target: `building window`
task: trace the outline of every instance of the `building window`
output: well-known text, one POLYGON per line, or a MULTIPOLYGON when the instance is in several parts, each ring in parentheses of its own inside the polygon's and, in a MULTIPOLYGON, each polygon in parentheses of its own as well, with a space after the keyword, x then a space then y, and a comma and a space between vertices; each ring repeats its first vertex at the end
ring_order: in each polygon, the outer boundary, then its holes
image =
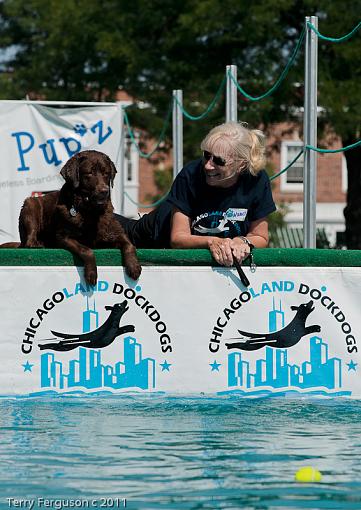
MULTIPOLYGON (((303 179, 304 157, 303 153, 296 162, 286 172, 281 175, 281 191, 290 192, 298 192, 303 190, 303 179)), ((290 163, 299 153, 302 149, 303 145, 303 141, 282 141, 281 148, 281 170, 287 167, 290 163)))

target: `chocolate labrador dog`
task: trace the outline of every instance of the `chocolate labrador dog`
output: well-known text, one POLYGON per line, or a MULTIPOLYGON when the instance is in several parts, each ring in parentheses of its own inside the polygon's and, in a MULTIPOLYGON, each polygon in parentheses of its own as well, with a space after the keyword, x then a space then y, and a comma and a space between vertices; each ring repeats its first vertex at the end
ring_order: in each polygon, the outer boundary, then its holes
POLYGON ((84 274, 86 282, 94 286, 97 279, 97 269, 95 257, 92 248, 119 248, 122 252, 125 268, 128 275, 135 280, 140 276, 141 267, 137 258, 135 247, 131 243, 120 224, 113 216, 113 208, 110 197, 110 190, 114 180, 116 172, 115 166, 108 156, 103 153, 93 150, 86 150, 76 154, 65 164, 60 173, 66 181, 59 191, 50 192, 40 197, 30 197, 25 200, 19 216, 19 230, 21 243, 6 243, 0 247, 49 248, 64 248, 80 258, 84 264, 84 274))

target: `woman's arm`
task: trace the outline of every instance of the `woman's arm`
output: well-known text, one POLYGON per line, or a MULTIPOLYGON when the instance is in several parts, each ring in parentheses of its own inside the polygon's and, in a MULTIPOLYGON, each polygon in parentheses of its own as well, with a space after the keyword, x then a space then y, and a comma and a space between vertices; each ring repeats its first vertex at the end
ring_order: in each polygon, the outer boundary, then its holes
POLYGON ((178 248, 182 249, 193 248, 209 248, 209 243, 210 239, 215 239, 214 237, 193 235, 191 233, 191 222, 190 218, 183 213, 178 209, 174 208, 172 215, 171 231, 171 235, 170 242, 172 248, 178 248))
MULTIPOLYGON (((239 236, 233 239, 225 238, 220 238, 213 236, 200 236, 191 234, 191 225, 190 218, 179 210, 175 208, 172 215, 171 238, 170 243, 172 248, 179 248, 183 249, 196 248, 202 248, 209 249, 212 255, 219 264, 229 266, 233 266, 233 256, 241 262, 249 255, 250 247, 239 236)), ((267 218, 262 218, 251 223, 249 232, 246 237, 255 247, 263 248, 268 246, 268 225, 267 218)))
POLYGON ((233 265, 233 255, 231 247, 232 240, 228 238, 223 239, 213 236, 200 236, 191 234, 191 219, 179 210, 175 208, 172 215, 171 238, 170 243, 172 248, 180 248, 184 249, 195 248, 202 248, 209 249, 213 257, 220 265, 231 266, 233 265))
MULTIPOLYGON (((250 243, 259 248, 264 248, 268 246, 269 239, 268 232, 268 223, 267 218, 262 218, 251 223, 249 231, 245 237, 249 240, 250 243)), ((236 237, 231 240, 231 246, 232 254, 240 263, 246 258, 247 258, 250 252, 250 246, 240 237, 236 237)))
POLYGON ((268 225, 268 221, 266 217, 265 217, 258 220, 251 222, 249 231, 246 236, 249 240, 254 246, 259 248, 263 248, 267 247, 269 242, 268 225))

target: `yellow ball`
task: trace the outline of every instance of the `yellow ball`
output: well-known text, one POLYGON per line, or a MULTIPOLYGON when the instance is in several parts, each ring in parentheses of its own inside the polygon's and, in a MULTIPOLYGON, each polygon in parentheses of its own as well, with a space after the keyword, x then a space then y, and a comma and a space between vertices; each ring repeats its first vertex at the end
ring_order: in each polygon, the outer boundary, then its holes
POLYGON ((321 472, 314 468, 309 466, 301 468, 296 472, 295 476, 295 480, 299 482, 307 483, 316 482, 320 482, 322 477, 322 476, 321 472))

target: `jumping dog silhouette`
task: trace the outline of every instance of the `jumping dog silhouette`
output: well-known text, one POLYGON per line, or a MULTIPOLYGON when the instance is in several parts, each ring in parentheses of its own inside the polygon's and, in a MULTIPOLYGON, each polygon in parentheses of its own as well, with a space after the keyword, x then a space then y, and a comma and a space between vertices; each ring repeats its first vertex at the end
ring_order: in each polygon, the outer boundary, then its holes
POLYGON ((305 323, 309 315, 314 309, 312 300, 307 303, 296 306, 291 306, 291 310, 295 310, 296 314, 290 323, 281 330, 264 334, 252 333, 239 330, 238 331, 242 336, 238 339, 245 338, 244 341, 240 342, 226 343, 227 349, 239 349, 249 351, 257 350, 267 346, 279 348, 291 347, 300 341, 303 336, 321 331, 321 327, 318 325, 306 326, 305 323))
POLYGON ((119 323, 123 315, 129 308, 126 300, 121 303, 117 303, 112 306, 105 306, 105 309, 111 311, 110 315, 102 325, 95 330, 81 334, 72 334, 50 331, 57 337, 63 338, 58 342, 39 344, 40 350, 48 349, 58 351, 68 351, 78 347, 93 348, 102 348, 111 344, 117 336, 130 332, 134 332, 135 330, 134 326, 130 325, 119 327, 119 323))

